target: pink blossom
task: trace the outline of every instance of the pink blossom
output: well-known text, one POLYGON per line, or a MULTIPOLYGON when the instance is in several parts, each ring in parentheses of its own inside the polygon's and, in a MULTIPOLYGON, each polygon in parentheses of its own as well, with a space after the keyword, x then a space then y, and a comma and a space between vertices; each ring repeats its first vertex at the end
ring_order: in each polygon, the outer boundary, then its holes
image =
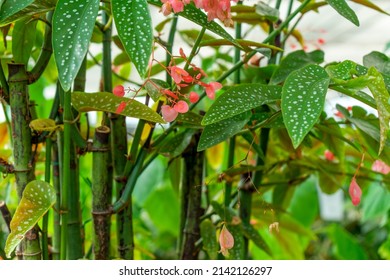
POLYGON ((188 104, 185 101, 181 100, 179 101, 174 105, 173 109, 179 113, 184 113, 188 112, 189 108, 188 104))
POLYGON ((387 164, 380 160, 376 160, 373 164, 372 166, 372 170, 376 172, 383 173, 381 174, 388 175, 386 174, 390 173, 390 166, 387 165, 387 164))
POLYGON ((125 91, 123 86, 121 85, 117 85, 119 86, 114 87, 113 92, 113 94, 119 97, 123 97, 125 95, 125 91))
POLYGON ((178 112, 173 108, 168 105, 163 105, 161 108, 161 112, 163 117, 166 122, 170 122, 174 121, 177 117, 178 116, 178 112))
POLYGON ((215 91, 221 88, 222 88, 222 84, 221 84, 217 82, 211 82, 205 86, 205 90, 207 95, 210 99, 214 99, 215 97, 215 91))
POLYGON ((183 77, 189 76, 189 73, 183 69, 179 67, 175 66, 171 66, 173 67, 170 67, 170 74, 173 79, 174 79, 175 83, 179 84, 183 79, 183 77))
POLYGON ((349 192, 351 199, 353 205, 356 206, 360 203, 361 199, 362 192, 361 189, 357 183, 355 177, 354 177, 351 182, 349 188, 349 192))
POLYGON ((191 103, 195 103, 198 102, 199 98, 200 99, 199 95, 195 92, 191 91, 193 92, 190 92, 189 96, 189 100, 191 103))

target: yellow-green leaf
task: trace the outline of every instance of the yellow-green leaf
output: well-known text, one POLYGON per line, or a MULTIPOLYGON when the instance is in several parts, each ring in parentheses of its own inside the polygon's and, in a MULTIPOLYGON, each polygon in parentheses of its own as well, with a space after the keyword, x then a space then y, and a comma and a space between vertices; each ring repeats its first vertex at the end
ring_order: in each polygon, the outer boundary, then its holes
POLYGON ((368 71, 368 75, 373 77, 374 79, 368 86, 368 87, 373 95, 377 105, 378 114, 380 126, 380 145, 378 154, 381 153, 385 145, 387 137, 387 134, 389 130, 390 112, 390 106, 389 102, 390 98, 389 92, 387 91, 383 76, 381 74, 375 67, 371 67, 368 71))
POLYGON ((56 191, 51 185, 43 181, 36 180, 27 184, 22 196, 21 200, 11 221, 10 228, 11 226, 11 232, 8 237, 6 242, 5 251, 8 258, 13 251, 23 239, 25 235, 55 203, 56 199, 56 191))

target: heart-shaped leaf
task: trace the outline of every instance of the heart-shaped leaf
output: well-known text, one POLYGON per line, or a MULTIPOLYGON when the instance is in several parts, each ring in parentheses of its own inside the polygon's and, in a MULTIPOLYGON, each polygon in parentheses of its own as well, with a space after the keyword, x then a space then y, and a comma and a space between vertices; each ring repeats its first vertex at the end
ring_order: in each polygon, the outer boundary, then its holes
POLYGON ((128 117, 132 117, 152 122, 161 123, 165 123, 161 116, 147 106, 135 100, 124 97, 118 97, 111 93, 107 92, 88 93, 82 92, 72 92, 72 103, 75 108, 81 112, 96 111, 103 111, 107 112, 116 113, 118 108, 121 104, 126 103, 124 109, 120 113, 120 114, 128 117))
POLYGON ((98 12, 100 0, 81 0, 77 1, 59 0, 55 9, 53 17, 53 50, 58 71, 58 76, 64 91, 69 91, 74 80, 80 68, 82 62, 87 52, 98 12))
POLYGON ((339 14, 347 19, 357 26, 359 26, 359 20, 356 14, 348 5, 345 0, 326 0, 326 2, 328 2, 330 6, 334 8, 339 14))
POLYGON ((284 84, 282 92, 282 102, 281 107, 284 121, 289 135, 292 141, 294 148, 297 148, 307 134, 317 121, 323 109, 326 95, 330 79, 325 70, 321 67, 317 65, 309 65, 301 69, 295 71, 289 75, 284 84))
POLYGON ((211 124, 206 126, 203 131, 200 138, 197 149, 199 152, 213 146, 225 140, 239 132, 249 120, 251 117, 251 111, 247 111, 216 123, 211 124))
POLYGON ((145 77, 150 57, 152 53, 153 37, 152 22, 148 5, 147 0, 112 0, 112 12, 119 37, 126 51, 141 77, 145 77))
POLYGON ((279 86, 270 86, 262 84, 245 84, 243 85, 235 86, 225 91, 213 104, 203 118, 202 125, 209 125, 232 117, 239 114, 268 103, 274 102, 281 98, 281 92, 282 88, 279 86))
POLYGON ((63 130, 63 125, 57 125, 54 120, 50 119, 35 119, 31 121, 29 125, 31 129, 38 132, 42 132, 46 131, 49 132, 53 132, 59 130, 63 130))
POLYGON ((11 232, 6 240, 5 251, 8 258, 13 251, 23 239, 25 235, 55 203, 56 199, 56 191, 51 185, 43 181, 36 180, 27 184, 23 193, 22 198, 11 221, 10 228, 11 226, 11 232))
POLYGON ((378 154, 380 154, 382 151, 386 142, 387 134, 389 130, 390 112, 390 106, 389 102, 390 98, 389 92, 387 91, 385 83, 383 77, 379 71, 375 67, 371 67, 368 71, 368 75, 375 78, 368 86, 371 92, 372 93, 377 104, 378 115, 380 126, 380 145, 378 154))

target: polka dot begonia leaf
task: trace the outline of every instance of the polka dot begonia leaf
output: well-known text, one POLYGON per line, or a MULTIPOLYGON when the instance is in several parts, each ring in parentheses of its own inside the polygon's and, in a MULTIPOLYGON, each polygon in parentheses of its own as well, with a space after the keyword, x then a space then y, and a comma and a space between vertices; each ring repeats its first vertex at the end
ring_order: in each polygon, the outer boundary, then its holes
POLYGON ((5 251, 8 258, 14 250, 23 239, 28 231, 34 227, 34 226, 41 218, 54 204, 56 200, 56 192, 54 188, 46 182, 38 180, 34 180, 27 184, 23 193, 22 198, 11 221, 10 228, 11 226, 11 232, 6 240, 5 251))

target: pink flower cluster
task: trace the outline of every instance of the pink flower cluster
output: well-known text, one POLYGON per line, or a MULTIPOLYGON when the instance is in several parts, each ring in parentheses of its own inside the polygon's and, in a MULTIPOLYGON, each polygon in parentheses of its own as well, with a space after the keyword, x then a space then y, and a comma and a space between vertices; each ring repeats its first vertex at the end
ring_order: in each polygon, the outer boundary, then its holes
MULTIPOLYGON (((231 26, 233 23, 230 12, 231 6, 231 0, 192 0, 197 8, 204 9, 208 16, 208 20, 210 21, 216 18, 220 19, 224 24, 226 26, 231 26)), ((160 0, 163 4, 161 11, 165 16, 169 15, 172 11, 175 13, 182 12, 185 5, 190 4, 191 0, 160 0)), ((233 0, 236 2, 238 0, 233 0)))

